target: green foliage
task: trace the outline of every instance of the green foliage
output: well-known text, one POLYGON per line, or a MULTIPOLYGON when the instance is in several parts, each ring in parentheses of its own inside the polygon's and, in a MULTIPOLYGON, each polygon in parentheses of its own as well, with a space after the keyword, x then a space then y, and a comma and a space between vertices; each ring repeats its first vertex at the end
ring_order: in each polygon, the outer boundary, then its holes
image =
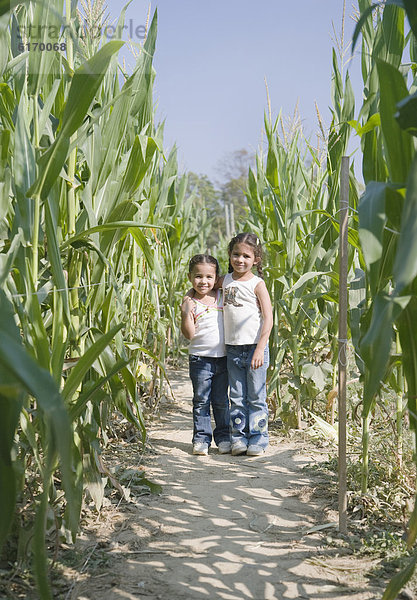
MULTIPOLYGON (((175 150, 165 159, 162 146, 163 128, 154 124, 152 92, 154 76, 152 61, 156 43, 157 17, 155 13, 131 75, 121 84, 117 53, 123 42, 99 40, 77 44, 68 35, 66 56, 61 51, 20 53, 14 42, 17 22, 23 31, 36 32, 38 23, 62 22, 63 1, 22 4, 6 17, 2 35, 15 54, 2 65, 0 112, 0 301, 2 308, 0 351, 0 400, 3 412, 0 452, 0 483, 3 491, 0 521, 0 541, 4 543, 8 535, 26 536, 16 523, 16 503, 23 506, 27 493, 33 494, 35 514, 27 514, 33 565, 40 598, 50 598, 45 540, 48 513, 54 510, 64 532, 76 536, 84 488, 91 492, 99 510, 103 494, 101 450, 107 439, 108 416, 116 410, 138 430, 143 445, 147 442, 142 393, 157 401, 165 371, 164 362, 168 352, 175 357, 181 347, 177 316, 190 255, 201 250, 208 220, 203 212, 195 211, 194 197, 186 197, 187 177, 178 177, 175 150), (55 499, 62 494, 65 501, 65 515, 55 499)), ((75 29, 75 11, 65 16, 75 29)))
POLYGON ((201 248, 201 251, 207 250, 211 253, 217 254, 219 246, 219 241, 223 239, 225 228, 225 222, 224 211, 220 203, 220 194, 212 182, 207 175, 198 175, 190 171, 187 175, 187 183, 186 198, 191 197, 199 208, 204 210, 208 222, 210 226, 205 237, 204 244, 201 248))
POLYGON ((321 167, 319 156, 311 146, 302 139, 301 132, 297 132, 291 140, 283 141, 277 131, 279 119, 274 124, 265 119, 268 147, 266 161, 258 155, 256 174, 250 169, 247 195, 250 212, 248 227, 258 233, 265 245, 267 253, 266 282, 271 295, 274 312, 274 327, 271 337, 271 363, 274 367, 270 383, 270 394, 277 394, 282 383, 294 398, 298 424, 300 425, 302 405, 308 406, 319 393, 324 391, 329 374, 333 371, 326 358, 329 353, 334 366, 337 359, 335 312, 338 277, 336 264, 337 248, 336 220, 333 209, 338 188, 332 184, 332 194, 324 184, 329 173, 321 167))
MULTIPOLYGON (((282 383, 281 395, 287 393, 294 397, 298 427, 301 423, 302 407, 311 408, 316 397, 330 391, 334 387, 338 353, 337 330, 338 274, 338 219, 340 170, 341 160, 345 154, 350 134, 355 104, 349 73, 342 77, 336 52, 334 50, 332 84, 332 122, 329 130, 325 156, 304 139, 300 127, 291 136, 286 134, 280 115, 273 124, 265 115, 265 128, 268 145, 265 157, 256 156, 256 175, 252 169, 249 173, 247 197, 250 211, 248 226, 256 231, 265 244, 267 252, 266 281, 271 294, 274 311, 274 327, 271 337, 271 363, 274 367, 271 374, 270 392, 277 397, 282 383), (282 136, 277 132, 280 124, 282 128, 282 136)), ((352 215, 349 230, 349 268, 357 269, 356 287, 359 283, 360 267, 363 261, 357 233, 357 219, 352 215)), ((358 321, 362 310, 358 307, 363 298, 351 303, 351 320, 357 337, 358 321)), ((358 185, 351 171, 350 176, 351 209, 356 210, 358 195, 358 185)))
MULTIPOLYGON (((417 157, 415 139, 415 116, 413 112, 415 79, 409 91, 406 74, 410 70, 413 80, 416 72, 414 63, 411 68, 402 62, 405 49, 404 28, 404 16, 408 17, 411 29, 408 37, 412 62, 415 57, 416 10, 415 3, 407 2, 387 2, 377 19, 375 28, 367 27, 371 22, 374 6, 361 5, 362 14, 354 35, 354 43, 362 30, 362 53, 371 55, 363 70, 365 95, 362 113, 369 123, 369 117, 379 113, 381 126, 375 121, 375 128, 363 137, 372 135, 371 145, 365 138, 366 158, 364 152, 364 176, 367 186, 359 208, 359 233, 366 263, 366 276, 370 291, 367 309, 361 324, 360 352, 365 362, 364 399, 364 417, 368 415, 375 404, 382 383, 390 377, 392 360, 396 350, 400 350, 398 368, 403 372, 407 385, 407 405, 411 427, 416 430, 417 356, 414 329, 417 301, 417 271, 415 263, 416 215, 416 185, 417 157), (398 335, 400 349, 393 344, 398 335), (371 75, 376 71, 377 77, 371 75)), ((393 599, 413 574, 416 562, 415 554, 406 568, 392 579, 383 596, 384 600, 393 599)), ((413 546, 417 535, 415 509, 409 525, 408 546, 413 546)))
MULTIPOLYGON (((416 219, 414 213, 414 183, 415 169, 412 165, 414 146, 413 138, 406 131, 413 128, 404 114, 400 120, 402 130, 395 118, 399 106, 403 105, 408 92, 400 65, 404 44, 400 33, 403 29, 404 13, 399 7, 385 6, 383 17, 375 31, 363 33, 364 51, 371 46, 378 49, 373 67, 369 67, 364 83, 368 84, 370 71, 376 67, 378 76, 378 86, 375 90, 375 98, 379 97, 379 103, 376 107, 381 118, 381 130, 372 133, 382 141, 380 158, 386 159, 388 183, 369 182, 359 207, 359 234, 366 263, 371 298, 368 311, 370 317, 363 324, 360 346, 367 368, 364 392, 365 414, 369 411, 381 381, 384 380, 394 337, 393 327, 409 304, 410 297, 408 288, 416 275, 415 263, 412 259, 416 219)), ((407 359, 408 352, 411 347, 403 329, 403 345, 404 360, 411 364, 413 359, 407 359)), ((365 98, 364 108, 369 105, 369 98, 365 98)))
MULTIPOLYGON (((363 379, 363 418, 371 416, 385 380, 401 395, 404 374, 411 428, 417 429, 417 349, 414 332, 417 315, 417 174, 415 96, 417 10, 412 0, 390 1, 377 7, 368 0, 359 0, 361 15, 354 36, 354 46, 362 33, 361 65, 365 100, 355 121, 355 101, 348 71, 344 74, 334 51, 331 92, 333 113, 324 156, 299 131, 277 133, 282 120, 265 118, 267 152, 252 159, 243 151, 236 152, 218 189, 204 176, 179 176, 175 148, 166 156, 163 150, 163 127, 153 123, 153 64, 158 20, 155 14, 131 75, 124 74, 116 57, 122 42, 86 39, 78 45, 69 34, 67 52, 20 53, 15 37, 18 24, 26 32, 44 22, 62 22, 63 0, 48 3, 24 2, 13 11, 2 2, 1 48, 11 47, 10 54, 0 50, 0 305, 2 315, 0 343, 0 481, 1 487, 0 544, 17 532, 21 549, 32 536, 32 560, 40 598, 50 598, 45 537, 49 511, 58 511, 57 496, 64 496, 66 509, 59 516, 63 532, 76 536, 84 489, 100 510, 106 469, 101 457, 110 413, 117 411, 139 431, 142 444, 147 444, 143 394, 150 408, 157 406, 167 359, 180 355, 182 340, 177 320, 178 308, 187 285, 187 267, 191 254, 211 250, 227 268, 226 238, 240 228, 257 232, 266 248, 265 279, 273 301, 274 327, 271 337, 270 397, 277 402, 277 413, 300 427, 302 411, 317 421, 324 432, 327 424, 313 412, 319 400, 327 406, 336 384, 338 275, 338 220, 340 167, 353 127, 360 138, 366 190, 358 204, 358 184, 350 172, 349 272, 350 276, 349 332, 355 345, 355 361, 363 379), (26 532, 16 524, 16 505, 24 500, 30 482, 34 505, 26 532), (404 14, 408 16, 412 32, 404 37, 404 14), (408 48, 412 68, 401 63, 408 48)), ((388 586, 384 598, 393 598, 415 568, 416 558, 388 586)), ((417 534, 415 509, 409 525, 408 545, 411 549, 417 534)), ((75 32, 75 11, 66 2, 66 18, 75 32)), ((402 419, 402 404, 397 406, 397 421, 402 419)), ((121 493, 116 478, 108 477, 121 493)))
POLYGON ((394 576, 388 585, 383 595, 382 600, 394 600, 397 598, 400 591, 407 583, 411 578, 414 572, 417 562, 417 553, 415 553, 405 568, 394 576))

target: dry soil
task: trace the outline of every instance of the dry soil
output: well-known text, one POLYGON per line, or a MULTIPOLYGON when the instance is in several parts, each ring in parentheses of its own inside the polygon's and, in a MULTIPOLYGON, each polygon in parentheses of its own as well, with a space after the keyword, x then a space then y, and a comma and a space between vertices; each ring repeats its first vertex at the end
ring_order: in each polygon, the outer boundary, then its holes
POLYGON ((213 446, 207 457, 196 457, 191 454, 192 417, 191 412, 191 389, 186 372, 178 372, 171 379, 175 399, 168 400, 161 411, 162 417, 150 427, 149 434, 153 452, 146 454, 141 462, 120 449, 113 448, 113 464, 131 471, 144 469, 147 477, 162 486, 161 494, 141 495, 132 487, 131 501, 105 506, 95 520, 87 520, 77 545, 83 564, 66 573, 67 587, 62 596, 66 600, 180 600, 234 600, 331 599, 368 600, 382 597, 383 583, 370 580, 367 574, 372 564, 352 555, 348 548, 327 543, 330 535, 337 541, 337 530, 333 527, 316 530, 337 515, 326 512, 324 500, 313 493, 321 475, 302 468, 321 460, 320 454, 308 451, 297 442, 273 435, 267 452, 260 457, 220 455, 213 446))

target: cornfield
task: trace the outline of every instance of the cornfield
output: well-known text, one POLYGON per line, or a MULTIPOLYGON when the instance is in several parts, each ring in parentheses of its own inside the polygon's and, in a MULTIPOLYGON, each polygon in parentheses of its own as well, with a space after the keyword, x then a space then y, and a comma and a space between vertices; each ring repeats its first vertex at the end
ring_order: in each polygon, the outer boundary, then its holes
MULTIPOLYGON (((16 31, 36 33, 38 24, 53 21, 61 28, 63 2, 41 3, 24 3, 9 15, 3 7, 2 46, 10 49, 2 58, 1 109, 1 331, 1 405, 4 416, 1 427, 1 542, 6 540, 12 524, 26 540, 16 542, 19 548, 30 544, 40 597, 49 597, 45 535, 52 514, 60 514, 59 528, 65 536, 76 537, 83 494, 87 489, 99 509, 103 496, 102 477, 108 475, 100 456, 109 417, 116 409, 147 438, 139 389, 145 385, 153 390, 151 401, 156 402, 168 349, 166 342, 167 328, 173 347, 178 347, 179 332, 175 316, 181 294, 187 254, 204 242, 205 214, 192 211, 192 198, 185 199, 186 177, 178 177, 175 149, 166 158, 163 153, 162 127, 154 124, 152 93, 154 75, 152 64, 156 38, 157 17, 155 13, 131 75, 121 74, 116 55, 123 42, 87 38, 77 42, 75 6, 65 5, 66 53, 17 51, 16 31), (24 522, 17 523, 16 502, 29 487, 34 503, 33 525, 28 534, 24 522)), ((28 36, 23 44, 42 43, 28 36)))
MULTIPOLYGON (((156 43, 157 13, 153 15, 130 75, 117 60, 123 41, 108 41, 91 33, 102 25, 100 9, 81 18, 74 3, 59 0, 43 3, 28 1, 13 7, 1 2, 0 191, 0 397, 2 416, 0 423, 0 544, 5 548, 13 537, 22 555, 30 553, 40 598, 50 598, 46 533, 53 521, 60 536, 76 540, 83 497, 88 492, 99 509, 103 499, 103 476, 109 475, 100 455, 112 415, 117 411, 141 433, 142 444, 146 445, 145 401, 156 409, 168 358, 177 357, 182 346, 177 312, 186 284, 187 263, 191 255, 205 250, 210 228, 203 201, 188 193, 187 176, 178 173, 175 149, 166 154, 163 145, 163 126, 156 123, 152 93, 155 74, 152 63, 156 43), (54 52, 31 52, 30 44, 48 44, 46 22, 64 31, 54 52), (31 508, 22 509, 26 497, 33 501, 31 508)), ((363 492, 367 486, 369 417, 387 387, 396 395, 396 443, 400 456, 405 409, 414 434, 417 422, 417 351, 413 326, 417 319, 416 208, 417 181, 416 120, 417 9, 413 0, 391 1, 375 6, 368 0, 358 0, 359 15, 353 45, 361 44, 363 95, 357 119, 349 72, 343 77, 336 51, 333 55, 331 127, 324 134, 324 150, 313 147, 300 130, 286 131, 281 117, 265 116, 266 152, 260 151, 247 179, 248 220, 243 226, 261 236, 267 251, 266 280, 274 306, 269 395, 277 413, 298 428, 307 414, 335 418, 331 392, 337 382, 338 242, 339 171, 351 134, 360 138, 365 192, 350 171, 349 268, 349 336, 355 368, 363 388, 363 492), (405 34, 406 16, 411 29, 405 34)), ((383 599, 394 599, 417 563, 417 552, 406 570, 392 580, 383 599)), ((417 536, 417 503, 410 520, 407 543, 412 548, 417 536)))

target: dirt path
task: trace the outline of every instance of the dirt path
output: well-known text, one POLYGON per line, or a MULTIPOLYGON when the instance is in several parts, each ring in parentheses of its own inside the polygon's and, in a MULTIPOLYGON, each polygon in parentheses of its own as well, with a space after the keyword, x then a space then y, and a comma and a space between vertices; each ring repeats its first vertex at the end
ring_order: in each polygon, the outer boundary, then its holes
POLYGON ((98 575, 88 569, 74 580, 71 591, 65 595, 68 600, 123 600, 127 599, 170 600, 278 600, 289 598, 324 600, 331 599, 367 600, 381 598, 381 589, 371 585, 363 573, 370 566, 345 553, 346 549, 327 546, 321 533, 305 533, 326 518, 318 500, 311 501, 310 492, 317 482, 301 468, 316 459, 300 454, 296 444, 273 439, 266 454, 261 457, 219 455, 215 448, 210 449, 209 457, 196 457, 191 454, 191 422, 190 385, 185 374, 179 373, 173 384, 176 401, 163 411, 164 419, 150 430, 151 442, 156 452, 145 460, 147 477, 162 485, 162 494, 139 497, 119 511, 105 511, 96 526, 90 527, 81 538, 80 544, 92 546, 92 558, 99 549, 109 564, 98 575))

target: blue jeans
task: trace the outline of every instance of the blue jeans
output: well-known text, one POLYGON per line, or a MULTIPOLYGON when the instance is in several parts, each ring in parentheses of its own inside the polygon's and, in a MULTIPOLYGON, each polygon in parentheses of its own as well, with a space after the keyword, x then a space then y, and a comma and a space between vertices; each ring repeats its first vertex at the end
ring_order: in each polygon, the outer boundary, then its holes
POLYGON ((230 442, 230 415, 228 393, 228 382, 227 361, 226 357, 212 357, 193 355, 189 355, 189 372, 193 388, 193 442, 205 442, 210 446, 213 437, 217 445, 224 440, 230 442), (215 422, 215 428, 212 433, 210 411, 211 405, 215 422))
POLYGON ((265 449, 269 444, 268 426, 268 409, 266 401, 266 375, 269 362, 269 347, 265 348, 263 365, 257 369, 252 369, 250 365, 256 344, 249 345, 226 345, 230 392, 229 390, 231 407, 230 406, 232 444, 243 441, 247 445, 258 445, 265 449))

